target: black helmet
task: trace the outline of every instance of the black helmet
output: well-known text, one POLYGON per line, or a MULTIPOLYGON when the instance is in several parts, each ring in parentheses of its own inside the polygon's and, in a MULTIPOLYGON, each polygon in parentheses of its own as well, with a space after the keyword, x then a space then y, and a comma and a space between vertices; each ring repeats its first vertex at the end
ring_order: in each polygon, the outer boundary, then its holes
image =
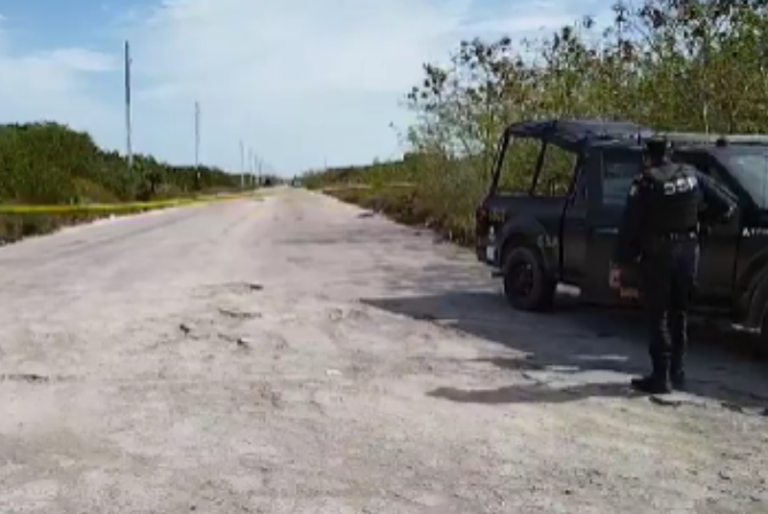
POLYGON ((660 162, 666 159, 671 152, 672 146, 668 139, 664 137, 654 136, 645 140, 644 147, 644 155, 654 162, 660 162))

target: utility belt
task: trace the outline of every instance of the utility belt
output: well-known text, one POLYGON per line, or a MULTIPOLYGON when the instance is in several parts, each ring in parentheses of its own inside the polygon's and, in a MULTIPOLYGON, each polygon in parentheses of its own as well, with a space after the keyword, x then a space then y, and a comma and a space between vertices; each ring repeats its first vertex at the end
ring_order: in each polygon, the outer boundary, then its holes
POLYGON ((680 231, 668 232, 651 234, 650 239, 656 239, 662 241, 681 241, 696 240, 699 236, 697 228, 693 228, 688 230, 680 231))
POLYGON ((661 251, 664 252, 668 250, 672 244, 680 242, 691 241, 697 241, 699 238, 698 229, 690 229, 683 231, 665 232, 648 234, 643 240, 642 245, 644 252, 653 253, 661 251))

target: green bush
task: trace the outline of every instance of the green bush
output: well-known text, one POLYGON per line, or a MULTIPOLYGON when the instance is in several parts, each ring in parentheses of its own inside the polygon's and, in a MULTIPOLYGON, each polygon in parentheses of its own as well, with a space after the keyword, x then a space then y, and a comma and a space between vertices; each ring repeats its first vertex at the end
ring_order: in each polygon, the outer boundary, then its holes
MULTIPOLYGON (((616 3, 612 27, 598 27, 589 16, 544 38, 515 45, 508 36, 491 42, 475 39, 460 42, 447 65, 424 64, 424 80, 406 95, 406 102, 418 122, 406 129, 407 153, 398 161, 304 173, 303 182, 309 188, 320 188, 335 184, 366 184, 378 188, 391 182, 413 182, 413 195, 399 197, 399 205, 389 207, 390 211, 419 212, 418 221, 428 220, 459 241, 471 242, 474 210, 489 184, 489 174, 498 138, 507 124, 528 119, 582 117, 627 120, 661 130, 698 131, 716 133, 768 133, 768 1, 755 0, 644 0, 616 3)), ((511 153, 505 163, 501 182, 506 189, 519 190, 527 185, 536 154, 528 149, 511 153)), ((558 157, 546 167, 563 179, 566 161, 558 157)))
MULTIPOLYGON (((43 123, 0 125, 0 207, 11 205, 54 206, 125 203, 139 201, 153 201, 196 196, 205 193, 231 192, 240 188, 240 176, 226 173, 222 170, 210 167, 176 166, 158 161, 151 156, 135 155, 132 168, 128 169, 127 160, 116 152, 106 152, 98 148, 89 135, 55 123, 43 123)), ((138 208, 72 212, 63 207, 56 207, 61 212, 18 213, 8 212, 0 215, 0 245, 15 241, 25 237, 48 233, 60 227, 115 214, 126 214, 143 210, 138 208)))
POLYGON ((240 175, 232 175, 212 167, 175 166, 158 161, 150 156, 136 155, 130 171, 124 157, 115 152, 106 152, 98 148, 88 134, 74 131, 63 125, 47 122, 28 124, 16 124, 0 126, 0 203, 31 204, 62 204, 103 203, 158 199, 188 195, 211 190, 234 190, 240 187, 240 175))

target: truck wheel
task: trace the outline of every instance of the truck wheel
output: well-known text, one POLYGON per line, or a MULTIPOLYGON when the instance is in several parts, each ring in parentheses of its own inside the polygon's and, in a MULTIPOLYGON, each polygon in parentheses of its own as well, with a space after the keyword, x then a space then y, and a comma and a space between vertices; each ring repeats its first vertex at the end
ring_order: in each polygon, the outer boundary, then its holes
POLYGON ((761 321, 759 337, 757 343, 758 347, 757 349, 759 354, 765 357, 768 357, 768 305, 766 305, 763 310, 761 321))
POLYGON ((546 276, 541 258, 535 250, 527 247, 519 247, 511 250, 505 259, 503 275, 504 294, 511 305, 516 309, 526 311, 545 311, 553 308, 556 286, 556 282, 546 276))

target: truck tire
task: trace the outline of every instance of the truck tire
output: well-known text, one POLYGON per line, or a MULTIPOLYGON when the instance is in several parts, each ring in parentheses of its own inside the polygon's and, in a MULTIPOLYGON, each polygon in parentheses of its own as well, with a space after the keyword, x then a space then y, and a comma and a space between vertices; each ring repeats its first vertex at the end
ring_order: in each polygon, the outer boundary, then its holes
POLYGON ((504 294, 511 305, 518 310, 539 312, 551 310, 553 306, 556 288, 556 282, 547 277, 541 257, 537 250, 524 246, 511 249, 504 259, 503 278, 504 294))
POLYGON ((763 309, 760 326, 760 331, 757 342, 757 349, 759 354, 764 357, 768 357, 768 303, 763 309))
POLYGON ((763 356, 768 356, 768 277, 764 276, 760 281, 750 301, 749 309, 746 317, 753 321, 747 325, 753 326, 756 320, 759 325, 759 332, 753 340, 755 349, 763 356))

